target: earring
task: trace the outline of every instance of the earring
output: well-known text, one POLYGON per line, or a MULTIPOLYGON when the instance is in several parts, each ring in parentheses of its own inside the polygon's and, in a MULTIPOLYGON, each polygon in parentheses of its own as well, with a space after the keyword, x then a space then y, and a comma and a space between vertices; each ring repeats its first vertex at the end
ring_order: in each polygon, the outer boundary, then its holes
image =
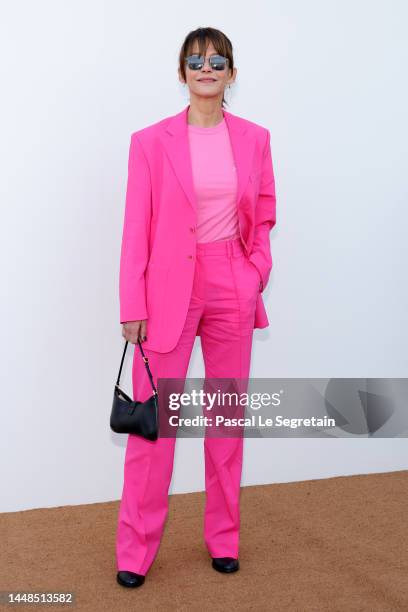
POLYGON ((225 95, 227 101, 230 102, 231 97, 233 92, 231 90, 231 84, 228 84, 228 86, 226 90, 225 95))

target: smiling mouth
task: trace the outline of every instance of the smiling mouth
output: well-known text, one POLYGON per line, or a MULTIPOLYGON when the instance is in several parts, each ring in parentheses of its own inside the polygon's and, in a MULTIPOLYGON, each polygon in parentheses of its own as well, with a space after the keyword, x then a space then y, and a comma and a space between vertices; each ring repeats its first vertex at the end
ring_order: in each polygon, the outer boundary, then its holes
POLYGON ((209 78, 202 78, 197 80, 200 82, 215 82, 216 80, 217 79, 209 78))

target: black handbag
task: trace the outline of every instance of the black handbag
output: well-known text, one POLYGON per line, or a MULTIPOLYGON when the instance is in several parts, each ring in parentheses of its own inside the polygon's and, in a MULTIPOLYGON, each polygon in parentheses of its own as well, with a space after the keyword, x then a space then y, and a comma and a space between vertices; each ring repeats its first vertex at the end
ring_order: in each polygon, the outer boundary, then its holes
POLYGON ((131 399, 119 386, 121 373, 128 342, 127 340, 125 344, 117 380, 115 385, 114 392, 112 409, 110 419, 110 426, 113 431, 117 433, 136 434, 153 441, 157 440, 159 431, 158 414, 158 395, 148 363, 148 359, 144 353, 140 340, 138 338, 138 343, 153 390, 153 394, 150 398, 143 402, 131 399))

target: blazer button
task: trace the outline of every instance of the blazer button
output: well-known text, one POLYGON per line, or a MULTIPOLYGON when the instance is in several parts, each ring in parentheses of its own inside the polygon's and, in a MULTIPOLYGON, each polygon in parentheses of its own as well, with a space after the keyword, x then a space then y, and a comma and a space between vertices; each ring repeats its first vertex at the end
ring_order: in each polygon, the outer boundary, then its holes
POLYGON ((193 234, 195 231, 195 227, 190 227, 190 230, 193 234))
POLYGON ((192 255, 188 255, 188 256, 189 259, 193 259, 193 256, 192 255))

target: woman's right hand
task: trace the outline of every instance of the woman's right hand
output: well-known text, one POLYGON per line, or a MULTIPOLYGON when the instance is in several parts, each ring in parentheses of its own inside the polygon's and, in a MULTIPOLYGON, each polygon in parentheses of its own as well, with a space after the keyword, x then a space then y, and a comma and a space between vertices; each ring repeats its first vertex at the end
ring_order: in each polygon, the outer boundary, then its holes
POLYGON ((137 343, 139 338, 142 343, 147 339, 147 319, 143 320, 140 320, 123 323, 122 330, 122 335, 125 339, 133 344, 137 343))

